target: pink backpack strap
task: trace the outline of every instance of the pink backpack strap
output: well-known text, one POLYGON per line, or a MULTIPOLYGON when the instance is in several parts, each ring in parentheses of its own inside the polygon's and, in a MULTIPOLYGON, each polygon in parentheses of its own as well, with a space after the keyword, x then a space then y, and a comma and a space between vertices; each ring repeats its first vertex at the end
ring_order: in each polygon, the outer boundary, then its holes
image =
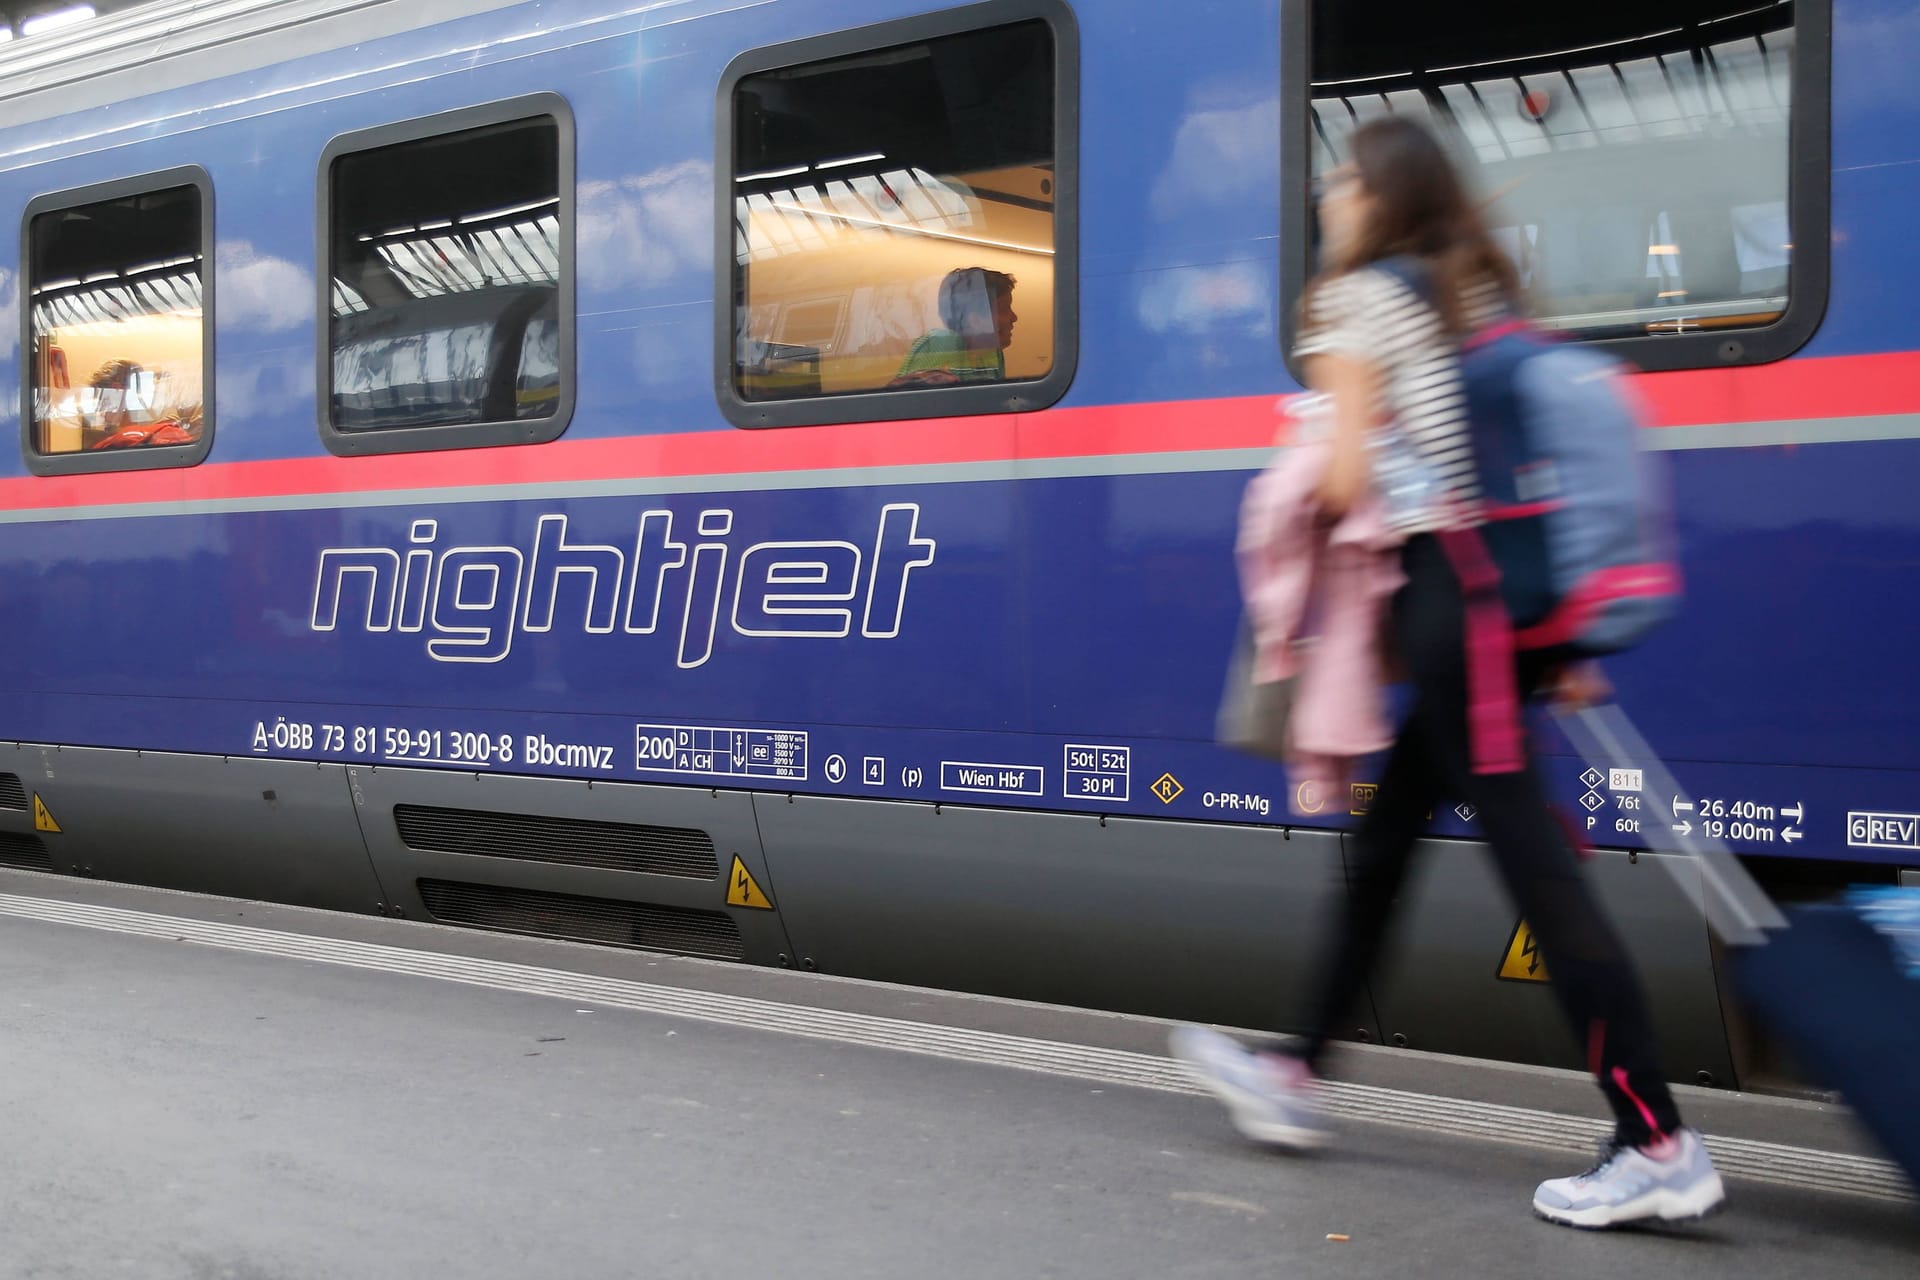
POLYGON ((1511 318, 1475 331, 1466 337, 1462 343, 1463 349, 1470 350, 1509 335, 1531 333, 1535 330, 1527 321, 1517 318, 1511 318))

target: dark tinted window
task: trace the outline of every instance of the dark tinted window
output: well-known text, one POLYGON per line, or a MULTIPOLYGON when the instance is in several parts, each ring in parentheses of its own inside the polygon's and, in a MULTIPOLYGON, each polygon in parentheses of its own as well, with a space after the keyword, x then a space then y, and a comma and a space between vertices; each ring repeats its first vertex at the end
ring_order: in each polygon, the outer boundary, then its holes
POLYGON ((733 89, 734 389, 742 401, 768 401, 887 390, 920 390, 1044 379, 1055 367, 1056 138, 1055 34, 1047 22, 1032 19, 746 75, 733 89))
POLYGON ((551 417, 562 402, 560 280, 563 255, 558 123, 545 116, 476 127, 339 155, 331 165, 330 411, 333 428, 345 432, 510 422, 551 417))
POLYGON ((1757 4, 1752 0, 1643 0, 1565 7, 1498 0, 1471 9, 1400 0, 1377 4, 1313 0, 1310 163, 1317 173, 1346 158, 1346 140, 1356 125, 1381 112, 1401 112, 1426 118, 1448 139, 1490 205, 1496 235, 1518 263, 1543 322, 1585 337, 1639 337, 1761 328, 1781 320, 1797 287, 1789 147, 1800 40, 1794 2, 1757 4))
POLYGON ((46 457, 192 448, 203 439, 207 326, 203 297, 203 195, 197 185, 172 186, 32 214, 27 228, 31 417, 27 434, 29 453, 46 457))

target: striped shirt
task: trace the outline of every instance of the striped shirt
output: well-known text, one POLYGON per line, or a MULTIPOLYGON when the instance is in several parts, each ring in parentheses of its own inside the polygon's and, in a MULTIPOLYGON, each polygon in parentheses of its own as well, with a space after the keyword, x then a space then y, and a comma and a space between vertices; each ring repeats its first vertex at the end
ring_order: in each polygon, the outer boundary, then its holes
MULTIPOLYGON (((1375 487, 1385 503, 1389 525, 1405 533, 1427 532, 1469 522, 1478 491, 1456 341, 1449 336, 1437 311, 1393 274, 1377 268, 1361 268, 1323 283, 1314 293, 1312 309, 1295 349, 1296 358, 1327 354, 1349 355, 1371 363, 1379 373, 1378 428, 1369 443, 1375 487)), ((1470 289, 1464 302, 1470 328, 1481 326, 1497 315, 1497 289, 1483 281, 1470 289)))

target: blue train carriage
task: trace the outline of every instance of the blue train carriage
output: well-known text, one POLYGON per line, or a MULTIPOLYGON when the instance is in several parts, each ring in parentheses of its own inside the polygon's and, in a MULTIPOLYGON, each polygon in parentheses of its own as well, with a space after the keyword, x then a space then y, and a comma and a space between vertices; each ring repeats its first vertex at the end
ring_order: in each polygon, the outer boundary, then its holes
MULTIPOLYGON (((1918 864, 1906 636, 1916 323, 1899 303, 1915 252, 1901 233, 1920 109, 1897 62, 1920 34, 1893 0, 1630 2, 1591 12, 1290 1, 1186 5, 1003 0, 933 10, 898 0, 607 6, 266 4, 231 18, 140 8, 0 50, 0 201, 20 216, 19 260, 7 264, 21 448, 0 477, 0 589, 15 657, 0 685, 12 760, 0 760, 0 862, 78 874, 1247 1025, 1285 1025, 1289 987, 1340 879, 1341 826, 1371 793, 1291 794, 1277 771, 1214 747, 1210 727, 1238 611, 1229 554, 1239 488, 1284 434, 1292 308, 1312 260, 1308 183, 1371 113, 1417 112, 1457 144, 1550 324, 1636 364, 1673 472, 1691 600, 1684 617, 1612 674, 1709 824, 1775 878, 1823 886, 1918 864)), ((1568 1057, 1527 937, 1474 854, 1466 809, 1434 814, 1435 843, 1399 953, 1355 1018, 1358 1037, 1537 1062, 1568 1057)), ((1670 1062, 1707 1080, 1739 1079, 1705 928, 1661 872, 1638 769, 1603 777, 1556 756, 1555 781, 1601 853, 1595 870, 1649 978, 1670 1062)))

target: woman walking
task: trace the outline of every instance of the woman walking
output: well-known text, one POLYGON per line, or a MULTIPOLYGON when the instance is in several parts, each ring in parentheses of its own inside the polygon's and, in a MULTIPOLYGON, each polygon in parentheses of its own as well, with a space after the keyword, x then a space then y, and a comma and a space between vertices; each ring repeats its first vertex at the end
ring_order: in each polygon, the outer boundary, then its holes
MULTIPOLYGON (((1566 832, 1552 813, 1514 697, 1487 699, 1485 634, 1470 636, 1469 615, 1487 602, 1462 586, 1486 579, 1492 567, 1477 527, 1477 484, 1457 354, 1463 337, 1520 306, 1518 281, 1440 145, 1426 129, 1404 118, 1385 117, 1352 134, 1350 162, 1324 175, 1319 196, 1324 269, 1306 291, 1298 354, 1310 387, 1331 401, 1332 435, 1317 499, 1322 519, 1337 519, 1372 492, 1399 536, 1405 583, 1390 600, 1388 634, 1412 689, 1411 708, 1393 743, 1373 805, 1356 830, 1344 916, 1321 958, 1304 1038, 1259 1050, 1199 1027, 1176 1029, 1172 1050, 1228 1107, 1237 1129, 1252 1139, 1289 1149, 1312 1149, 1327 1140, 1311 1089, 1335 1024, 1353 1002, 1379 951, 1392 905, 1427 815, 1443 797, 1473 804, 1501 878, 1540 945, 1559 1003, 1613 1112, 1615 1133, 1599 1164, 1582 1175, 1543 1182, 1532 1201, 1537 1214, 1571 1226, 1604 1227, 1637 1220, 1698 1218, 1721 1204, 1724 1192, 1698 1134, 1683 1126, 1659 1063, 1645 999, 1621 944, 1588 885, 1566 832)), ((1521 697, 1598 678, 1564 671, 1552 656, 1508 651, 1494 668, 1521 697)))

